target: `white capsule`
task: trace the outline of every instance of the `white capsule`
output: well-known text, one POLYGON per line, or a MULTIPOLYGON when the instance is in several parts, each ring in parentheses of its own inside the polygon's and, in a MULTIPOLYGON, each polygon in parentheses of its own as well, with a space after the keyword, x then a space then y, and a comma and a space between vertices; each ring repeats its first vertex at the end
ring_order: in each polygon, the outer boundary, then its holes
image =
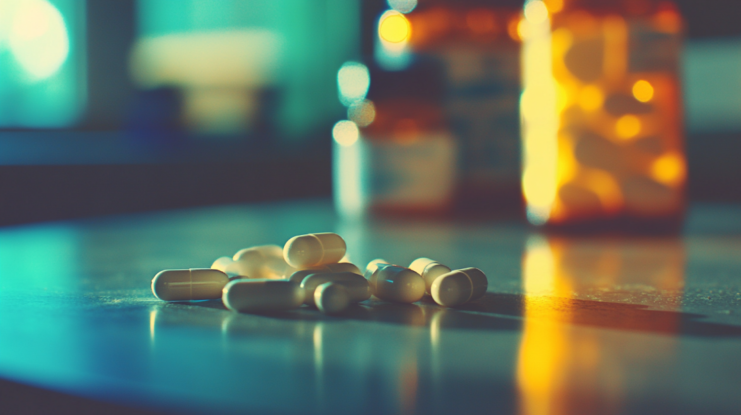
POLYGON ((221 257, 214 261, 210 268, 218 270, 223 272, 231 276, 235 276, 239 275, 239 269, 237 265, 234 260, 230 257, 223 256, 225 257, 221 257))
POLYGON ((464 268, 466 269, 456 270, 443 275, 436 279, 432 285, 431 290, 432 299, 441 306, 450 307, 456 306, 480 298, 485 294, 488 287, 488 281, 484 273, 480 270, 476 268, 464 268))
POLYGON ((322 265, 336 263, 344 257, 346 250, 346 243, 340 236, 334 233, 319 233, 296 236, 290 239, 285 245, 283 251, 283 255, 286 262, 298 270, 316 267, 322 265))
POLYGON ((326 314, 335 314, 344 311, 351 304, 351 297, 346 288, 341 284, 329 282, 318 285, 314 293, 314 302, 319 310, 326 314))
POLYGON ((242 279, 229 282, 223 289, 222 298, 224 305, 232 311, 245 312, 266 312, 292 309, 300 306, 303 302, 303 290, 294 282, 286 280, 260 279, 242 279))
POLYGON ((418 258, 410 264, 410 269, 420 274, 424 280, 427 294, 431 294, 431 287, 433 282, 439 277, 444 274, 451 272, 450 268, 431 259, 427 258, 418 258))
POLYGON ((340 263, 328 264, 324 267, 328 268, 332 272, 351 272, 360 275, 364 275, 357 266, 349 262, 338 262, 340 263))
POLYGON ((419 274, 407 268, 388 264, 376 263, 376 269, 371 275, 369 279, 372 294, 382 300, 405 303, 412 303, 418 301, 424 296, 425 290, 425 282, 419 274))
POLYGON ((330 264, 319 267, 296 271, 287 279, 291 280, 300 284, 303 280, 303 279, 309 275, 317 273, 344 272, 350 272, 362 275, 358 267, 351 263, 341 262, 342 263, 330 264))
POLYGON ((246 248, 239 251, 234 255, 233 259, 235 263, 235 267, 239 274, 248 278, 269 279, 275 279, 284 278, 285 275, 290 275, 293 271, 283 259, 282 250, 278 245, 264 245, 254 247, 246 248))
POLYGON ((158 299, 166 301, 178 301, 199 300, 216 299, 221 297, 221 292, 223 288, 228 282, 229 278, 224 272, 213 269, 184 269, 182 270, 164 270, 155 275, 151 284, 152 292, 158 299))
POLYGON ((352 302, 359 302, 369 299, 371 294, 368 282, 364 277, 358 274, 350 272, 342 272, 340 273, 316 273, 308 275, 302 282, 301 286, 305 294, 305 304, 314 305, 314 295, 315 291, 318 286, 327 282, 331 282, 342 285, 347 290, 352 302))
POLYGON ((426 266, 432 263, 433 263, 437 262, 429 258, 423 257, 421 257, 416 259, 410 264, 409 268, 418 273, 421 275, 422 272, 426 266))
POLYGON ((370 279, 371 275, 377 270, 379 265, 382 264, 389 264, 389 262, 383 259, 379 258, 378 258, 369 262, 363 275, 366 279, 370 279))

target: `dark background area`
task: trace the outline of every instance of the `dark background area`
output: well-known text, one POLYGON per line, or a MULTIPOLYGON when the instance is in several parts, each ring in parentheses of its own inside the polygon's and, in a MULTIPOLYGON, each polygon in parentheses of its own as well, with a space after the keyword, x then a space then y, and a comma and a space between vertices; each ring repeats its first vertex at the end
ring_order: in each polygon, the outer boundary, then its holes
MULTIPOLYGON (((190 137, 177 140, 177 145, 144 143, 131 138, 128 122, 143 92, 136 89, 129 74, 128 64, 129 54, 136 37, 136 0, 96 0, 87 2, 87 64, 88 100, 86 115, 76 127, 68 131, 46 130, 0 129, 0 147, 4 153, 0 162, 0 225, 192 206, 307 197, 327 197, 331 195, 331 161, 330 132, 333 121, 301 140, 288 145, 267 133, 206 145, 190 137), (78 151, 79 147, 63 145, 72 134, 78 143, 93 142, 92 150, 78 151)), ((737 159, 741 152, 741 131, 692 131, 685 136, 689 166, 688 198, 690 202, 741 202, 741 188, 731 181, 741 173, 737 159)), ((741 3, 733 0, 681 1, 677 2, 686 20, 688 42, 730 39, 741 35, 741 3)), ((382 0, 361 1, 361 55, 372 55, 374 27, 377 17, 388 5, 382 0)), ((470 3, 518 7, 519 1, 488 2, 476 1, 470 3)), ((518 215, 521 203, 499 203, 518 215)))

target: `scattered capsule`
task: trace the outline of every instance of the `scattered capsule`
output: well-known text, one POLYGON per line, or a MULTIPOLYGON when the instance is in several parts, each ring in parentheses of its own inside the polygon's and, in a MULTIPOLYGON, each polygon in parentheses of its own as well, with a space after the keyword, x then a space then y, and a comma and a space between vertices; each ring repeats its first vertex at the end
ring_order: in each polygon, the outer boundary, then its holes
POLYGON ((340 263, 328 264, 325 266, 332 272, 351 272, 360 275, 364 275, 357 266, 349 262, 338 262, 340 263))
POLYGON ((370 298, 371 293, 368 281, 362 276, 358 274, 350 272, 341 272, 339 273, 316 273, 308 275, 302 282, 301 286, 305 294, 305 304, 314 305, 315 296, 314 298, 315 291, 318 286, 327 282, 331 282, 342 285, 347 290, 352 302, 360 302, 370 298))
POLYGON ((450 307, 456 306, 480 298, 485 294, 488 287, 488 281, 485 274, 480 270, 476 268, 464 268, 466 269, 456 270, 443 275, 436 279, 432 285, 431 290, 431 294, 434 301, 441 306, 450 307))
POLYGON ((372 294, 382 300, 405 303, 412 303, 420 300, 423 296, 425 292, 425 282, 419 274, 407 268, 389 264, 377 263, 375 271, 370 275, 369 282, 372 294))
POLYGON ((232 311, 245 312, 265 312, 291 309, 299 307, 304 301, 303 291, 299 285, 292 281, 268 279, 243 279, 230 282, 223 287, 222 298, 224 305, 232 311))
POLYGON ((283 255, 286 262, 293 267, 300 270, 315 267, 322 265, 336 263, 344 257, 346 250, 346 243, 340 236, 334 233, 319 233, 296 236, 290 239, 285 245, 283 251, 283 255))
POLYGON ((427 258, 419 258, 412 262, 409 268, 421 275, 425 282, 426 290, 426 294, 431 294, 431 287, 434 281, 439 277, 444 274, 451 272, 450 268, 431 259, 427 258))
POLYGON ((165 270, 158 273, 152 280, 151 286, 153 294, 160 300, 169 301, 178 301, 199 300, 216 299, 221 297, 221 292, 225 285, 229 282, 229 278, 224 272, 213 269, 185 269, 181 270, 165 270))
POLYGON ((233 259, 238 274, 250 278, 263 278, 273 279, 284 278, 285 275, 291 275, 293 271, 283 259, 282 250, 278 245, 263 245, 240 250, 234 255, 233 259))
POLYGON ((429 258, 423 257, 421 257, 416 259, 410 264, 409 269, 411 269, 420 274, 421 274, 425 267, 430 264, 437 262, 429 258))
POLYGON ((363 275, 364 275, 366 279, 370 279, 371 275, 378 269, 379 264, 390 264, 386 260, 379 258, 378 258, 369 262, 363 275))
POLYGON ((330 272, 328 268, 322 267, 318 268, 314 268, 296 271, 288 278, 288 280, 301 284, 306 277, 313 274, 330 272))
POLYGON ((294 281, 300 284, 306 276, 316 273, 339 272, 351 272, 362 276, 362 274, 358 267, 351 263, 341 262, 342 263, 329 264, 320 267, 296 271, 287 279, 294 281))
POLYGON ((230 257, 223 256, 225 257, 221 257, 214 261, 210 268, 224 272, 228 275, 233 276, 239 275, 239 268, 233 259, 230 257))
POLYGON ((331 282, 326 282, 318 286, 314 293, 314 301, 318 309, 325 314, 337 314, 347 309, 351 302, 351 297, 347 290, 342 284, 331 282))

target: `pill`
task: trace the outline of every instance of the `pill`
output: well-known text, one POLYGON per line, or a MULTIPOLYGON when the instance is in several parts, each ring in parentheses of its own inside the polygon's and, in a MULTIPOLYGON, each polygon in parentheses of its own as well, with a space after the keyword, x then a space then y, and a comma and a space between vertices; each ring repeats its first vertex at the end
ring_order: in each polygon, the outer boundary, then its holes
POLYGON ((326 314, 335 314, 344 311, 351 304, 351 298, 346 288, 341 284, 330 282, 326 282, 317 287, 314 293, 314 302, 319 310, 326 314))
POLYGON ((350 272, 343 272, 339 273, 317 273, 311 274, 304 278, 301 285, 305 295, 305 304, 314 305, 314 295, 315 291, 318 286, 327 282, 331 282, 342 285, 348 292, 351 302, 358 302, 366 300, 370 297, 371 293, 368 281, 362 276, 358 274, 350 272))
POLYGON ((317 273, 330 272, 327 268, 322 267, 320 268, 314 268, 296 271, 288 278, 288 280, 301 284, 304 279, 309 275, 317 273))
POLYGON ((378 258, 369 262, 363 275, 364 275, 366 279, 370 279, 370 277, 377 269, 379 264, 390 264, 386 260, 379 258, 378 258))
POLYGON ((243 279, 230 282, 223 287, 222 299, 225 306, 231 310, 241 312, 263 312, 293 309, 299 307, 303 302, 303 292, 298 283, 286 280, 262 279, 243 279))
POLYGON ((281 248, 276 245, 265 245, 241 249, 233 257, 237 271, 241 275, 250 278, 256 278, 260 279, 269 278, 284 278, 285 275, 291 275, 294 270, 284 261, 281 248))
POLYGON ((436 279, 432 285, 431 290, 431 294, 434 301, 442 306, 450 307, 460 305, 473 300, 480 298, 485 294, 488 287, 488 281, 484 273, 480 270, 476 268, 464 268, 466 269, 456 270, 443 275, 436 279))
POLYGON ((357 266, 349 262, 338 262, 340 263, 328 264, 325 266, 332 272, 351 272, 359 275, 363 274, 357 266))
POLYGON ((426 289, 426 293, 430 294, 432 283, 439 277, 444 274, 451 272, 451 268, 450 268, 431 259, 427 258, 418 258, 410 264, 410 269, 421 275, 425 282, 426 289))
POLYGON ((230 257, 223 256, 225 257, 221 257, 214 261, 210 268, 218 270, 223 272, 231 276, 239 275, 239 271, 238 267, 233 259, 230 257))
POLYGON ((166 301, 178 301, 199 300, 216 299, 221 297, 221 291, 228 282, 229 278, 224 272, 213 269, 185 269, 181 270, 164 270, 155 275, 151 284, 152 292, 158 299, 166 301))
POLYGON ((344 257, 346 250, 346 243, 340 236, 334 233, 319 233, 296 236, 290 239, 285 245, 283 251, 283 255, 286 262, 293 267, 300 270, 327 264, 336 263, 344 257))
POLYGON ((369 282, 372 294, 382 300, 405 303, 412 303, 421 299, 425 292, 425 282, 419 274, 407 268, 389 264, 377 263, 375 271, 370 275, 369 282))
POLYGON ((341 262, 342 263, 328 264, 324 266, 302 270, 296 271, 287 279, 294 281, 300 284, 306 276, 316 273, 339 272, 351 272, 362 276, 362 274, 358 267, 351 263, 341 262))

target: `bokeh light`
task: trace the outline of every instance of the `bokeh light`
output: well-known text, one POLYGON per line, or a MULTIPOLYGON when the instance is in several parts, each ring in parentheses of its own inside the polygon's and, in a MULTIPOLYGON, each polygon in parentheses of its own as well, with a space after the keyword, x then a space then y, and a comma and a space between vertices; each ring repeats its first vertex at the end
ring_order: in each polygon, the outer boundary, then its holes
POLYGON ((517 42, 521 41, 522 37, 520 36, 519 29, 520 23, 524 20, 520 15, 515 15, 508 20, 507 27, 507 32, 511 39, 517 42))
POLYGON ((527 2, 524 8, 524 14, 527 21, 531 23, 536 24, 542 23, 548 19, 548 10, 546 6, 542 1, 538 0, 532 0, 527 2))
POLYGON ((417 4, 417 0, 387 0, 389 7, 401 13, 408 13, 412 11, 416 8, 417 4))
POLYGON ((550 13, 554 14, 560 12, 563 8, 564 4, 564 0, 544 0, 545 4, 545 5, 550 13))
POLYGON ((400 43, 408 41, 411 35, 411 25, 406 17, 399 13, 391 12, 393 13, 385 13, 380 19, 378 31, 381 39, 391 43, 400 43))
POLYGON ((678 154, 665 154, 654 161, 651 167, 651 174, 652 178, 661 183, 668 185, 675 185, 682 182, 685 176, 685 172, 686 170, 684 161, 678 154))
POLYGON ((376 113, 375 106, 372 101, 367 100, 363 100, 353 103, 348 109, 348 118, 360 127, 365 127, 371 124, 375 119, 376 113))
POLYGON ((639 101, 644 103, 649 102, 653 98, 654 94, 654 89, 652 85, 648 81, 644 80, 639 80, 633 85, 632 92, 634 97, 639 101))
POLYGON ((334 139, 339 145, 344 146, 350 146, 356 142, 359 138, 359 130, 357 125, 353 121, 345 120, 337 122, 333 128, 332 134, 334 139))
POLYGON ((628 139, 632 138, 636 136, 640 133, 641 129, 641 123, 639 119, 634 115, 625 115, 620 117, 616 123, 616 132, 617 136, 624 139, 628 139))
POLYGON ((56 73, 68 57, 70 48, 68 32, 63 18, 58 9, 45 0, 28 0, 20 3, 13 19, 9 37, 10 48, 15 58, 34 80, 39 80, 47 78, 56 73))
POLYGON ((356 102, 364 99, 368 91, 370 84, 370 74, 368 68, 361 63, 350 61, 343 64, 338 73, 337 78, 339 93, 339 98, 343 105, 349 106, 356 102))
POLYGON ((526 18, 521 20, 518 26, 518 31, 521 37, 527 40, 523 47, 523 79, 524 89, 520 104, 522 121, 523 147, 523 168, 522 179, 523 193, 527 202, 527 217, 532 224, 539 225, 548 221, 551 216, 551 210, 557 194, 558 134, 558 84, 552 76, 552 40, 550 22, 545 6, 539 1, 531 1, 525 6, 526 18))
POLYGON ((579 95, 579 105, 586 111, 594 111, 598 109, 602 106, 604 99, 604 95, 601 90, 597 87, 593 85, 583 87, 579 95))

